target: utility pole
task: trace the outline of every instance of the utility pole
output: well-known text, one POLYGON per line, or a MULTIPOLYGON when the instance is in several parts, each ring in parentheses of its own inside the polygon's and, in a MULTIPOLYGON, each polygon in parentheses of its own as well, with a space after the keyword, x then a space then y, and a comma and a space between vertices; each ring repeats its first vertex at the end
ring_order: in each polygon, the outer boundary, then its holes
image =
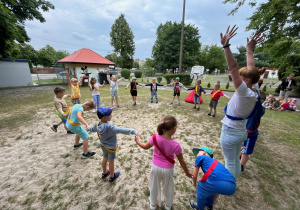
POLYGON ((180 51, 179 64, 179 75, 182 71, 182 62, 183 46, 184 31, 184 27, 185 13, 185 4, 186 0, 184 0, 183 3, 183 9, 182 22, 181 37, 180 51))

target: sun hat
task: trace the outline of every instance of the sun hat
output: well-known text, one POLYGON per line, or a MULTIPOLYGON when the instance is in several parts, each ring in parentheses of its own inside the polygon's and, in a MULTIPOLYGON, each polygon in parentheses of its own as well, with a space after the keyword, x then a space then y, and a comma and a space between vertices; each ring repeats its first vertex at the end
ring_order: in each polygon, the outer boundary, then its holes
POLYGON ((98 108, 97 113, 98 118, 100 119, 104 116, 108 116, 111 115, 112 111, 113 111, 113 107, 110 107, 102 106, 98 108))
POLYGON ((136 77, 132 77, 132 80, 136 79, 136 77))
POLYGON ((178 77, 176 77, 176 80, 180 80, 180 78, 178 77))
POLYGON ((213 157, 213 153, 211 149, 207 147, 203 147, 199 148, 193 148, 192 150, 195 157, 197 157, 198 153, 200 150, 203 151, 207 152, 212 159, 213 157))

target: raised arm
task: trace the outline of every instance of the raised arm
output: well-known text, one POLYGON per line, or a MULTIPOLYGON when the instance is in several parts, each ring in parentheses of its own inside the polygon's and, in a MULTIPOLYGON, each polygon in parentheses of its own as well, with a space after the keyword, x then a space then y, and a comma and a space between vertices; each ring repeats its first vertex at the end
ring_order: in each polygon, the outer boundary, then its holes
POLYGON ((109 72, 107 70, 107 79, 110 84, 111 82, 109 72))
POLYGON ((247 56, 247 67, 254 66, 255 66, 254 54, 254 50, 256 45, 257 44, 263 41, 264 41, 264 37, 265 35, 260 33, 256 33, 250 41, 249 42, 249 38, 247 38, 247 44, 246 48, 247 56))
POLYGON ((69 74, 69 71, 67 70, 65 71, 67 78, 69 87, 70 85, 71 87, 71 82, 69 74))
POLYGON ((238 28, 237 26, 237 29, 235 24, 231 30, 229 25, 226 32, 224 35, 224 37, 222 33, 220 33, 221 41, 221 43, 223 46, 225 52, 225 56, 229 71, 232 78, 233 83, 236 89, 242 84, 242 80, 240 77, 238 66, 238 64, 231 51, 230 48, 229 40, 237 34, 238 33, 235 33, 238 28))

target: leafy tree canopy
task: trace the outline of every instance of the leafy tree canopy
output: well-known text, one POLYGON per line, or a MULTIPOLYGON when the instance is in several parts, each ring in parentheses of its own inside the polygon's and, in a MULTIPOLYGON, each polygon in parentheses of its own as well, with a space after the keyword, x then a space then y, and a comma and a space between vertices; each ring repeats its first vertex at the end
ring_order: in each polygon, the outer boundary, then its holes
MULTIPOLYGON (((161 70, 165 71, 167 69, 174 69, 178 68, 179 64, 180 43, 181 35, 181 24, 179 23, 169 21, 164 24, 159 25, 156 32, 157 38, 153 47, 152 52, 152 56, 154 60, 154 67, 161 70)), ((199 33, 198 28, 193 25, 189 24, 184 26, 184 34, 183 51, 182 68, 185 69, 189 68, 195 65, 199 51, 200 47, 200 40, 199 42, 200 37, 199 33)))
POLYGON ((56 53, 53 47, 52 47, 48 45, 45 47, 40 49, 37 53, 38 59, 38 63, 44 66, 45 67, 51 67, 53 64, 55 59, 56 53))
POLYGON ((121 14, 118 19, 117 18, 111 28, 110 36, 111 40, 111 44, 114 48, 114 52, 118 55, 119 59, 119 63, 120 67, 125 68, 132 68, 133 64, 133 57, 135 49, 135 45, 133 41, 134 37, 133 33, 126 20, 124 14, 121 14))
POLYGON ((207 45, 202 46, 200 52, 198 59, 198 65, 203 66, 204 66, 205 69, 210 69, 210 72, 216 68, 222 70, 226 69, 226 61, 224 55, 224 51, 223 47, 218 47, 217 45, 213 45, 209 46, 207 45))
POLYGON ((42 22, 46 22, 41 12, 42 11, 46 12, 50 9, 54 9, 54 5, 48 1, 42 0, 24 0, 20 1, 16 0, 1 0, 0 3, 0 58, 13 56, 13 53, 15 45, 14 42, 16 41, 22 43, 30 41, 30 39, 27 34, 25 28, 25 24, 24 26, 26 20, 32 20, 36 19, 42 22))

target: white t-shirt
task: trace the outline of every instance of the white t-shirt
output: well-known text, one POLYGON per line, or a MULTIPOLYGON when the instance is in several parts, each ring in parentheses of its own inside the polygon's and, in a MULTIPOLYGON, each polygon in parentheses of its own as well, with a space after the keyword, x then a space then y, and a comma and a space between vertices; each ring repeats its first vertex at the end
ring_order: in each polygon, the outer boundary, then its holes
MULTIPOLYGON (((92 90, 92 96, 99 95, 100 95, 100 92, 95 88, 93 89, 92 90)), ((100 84, 99 83, 95 83, 94 86, 98 88, 100 91, 100 84)), ((89 84, 91 88, 92 88, 91 84, 89 84)))
MULTIPOLYGON (((242 83, 239 87, 235 92, 231 99, 228 103, 227 108, 227 114, 231 116, 242 118, 245 118, 249 116, 253 110, 257 100, 258 95, 249 88, 247 86, 245 82, 242 82, 242 83)), ((246 126, 247 120, 233 120, 229 119, 225 114, 225 117, 220 121, 224 124, 230 127, 238 129, 246 128, 246 126)))

